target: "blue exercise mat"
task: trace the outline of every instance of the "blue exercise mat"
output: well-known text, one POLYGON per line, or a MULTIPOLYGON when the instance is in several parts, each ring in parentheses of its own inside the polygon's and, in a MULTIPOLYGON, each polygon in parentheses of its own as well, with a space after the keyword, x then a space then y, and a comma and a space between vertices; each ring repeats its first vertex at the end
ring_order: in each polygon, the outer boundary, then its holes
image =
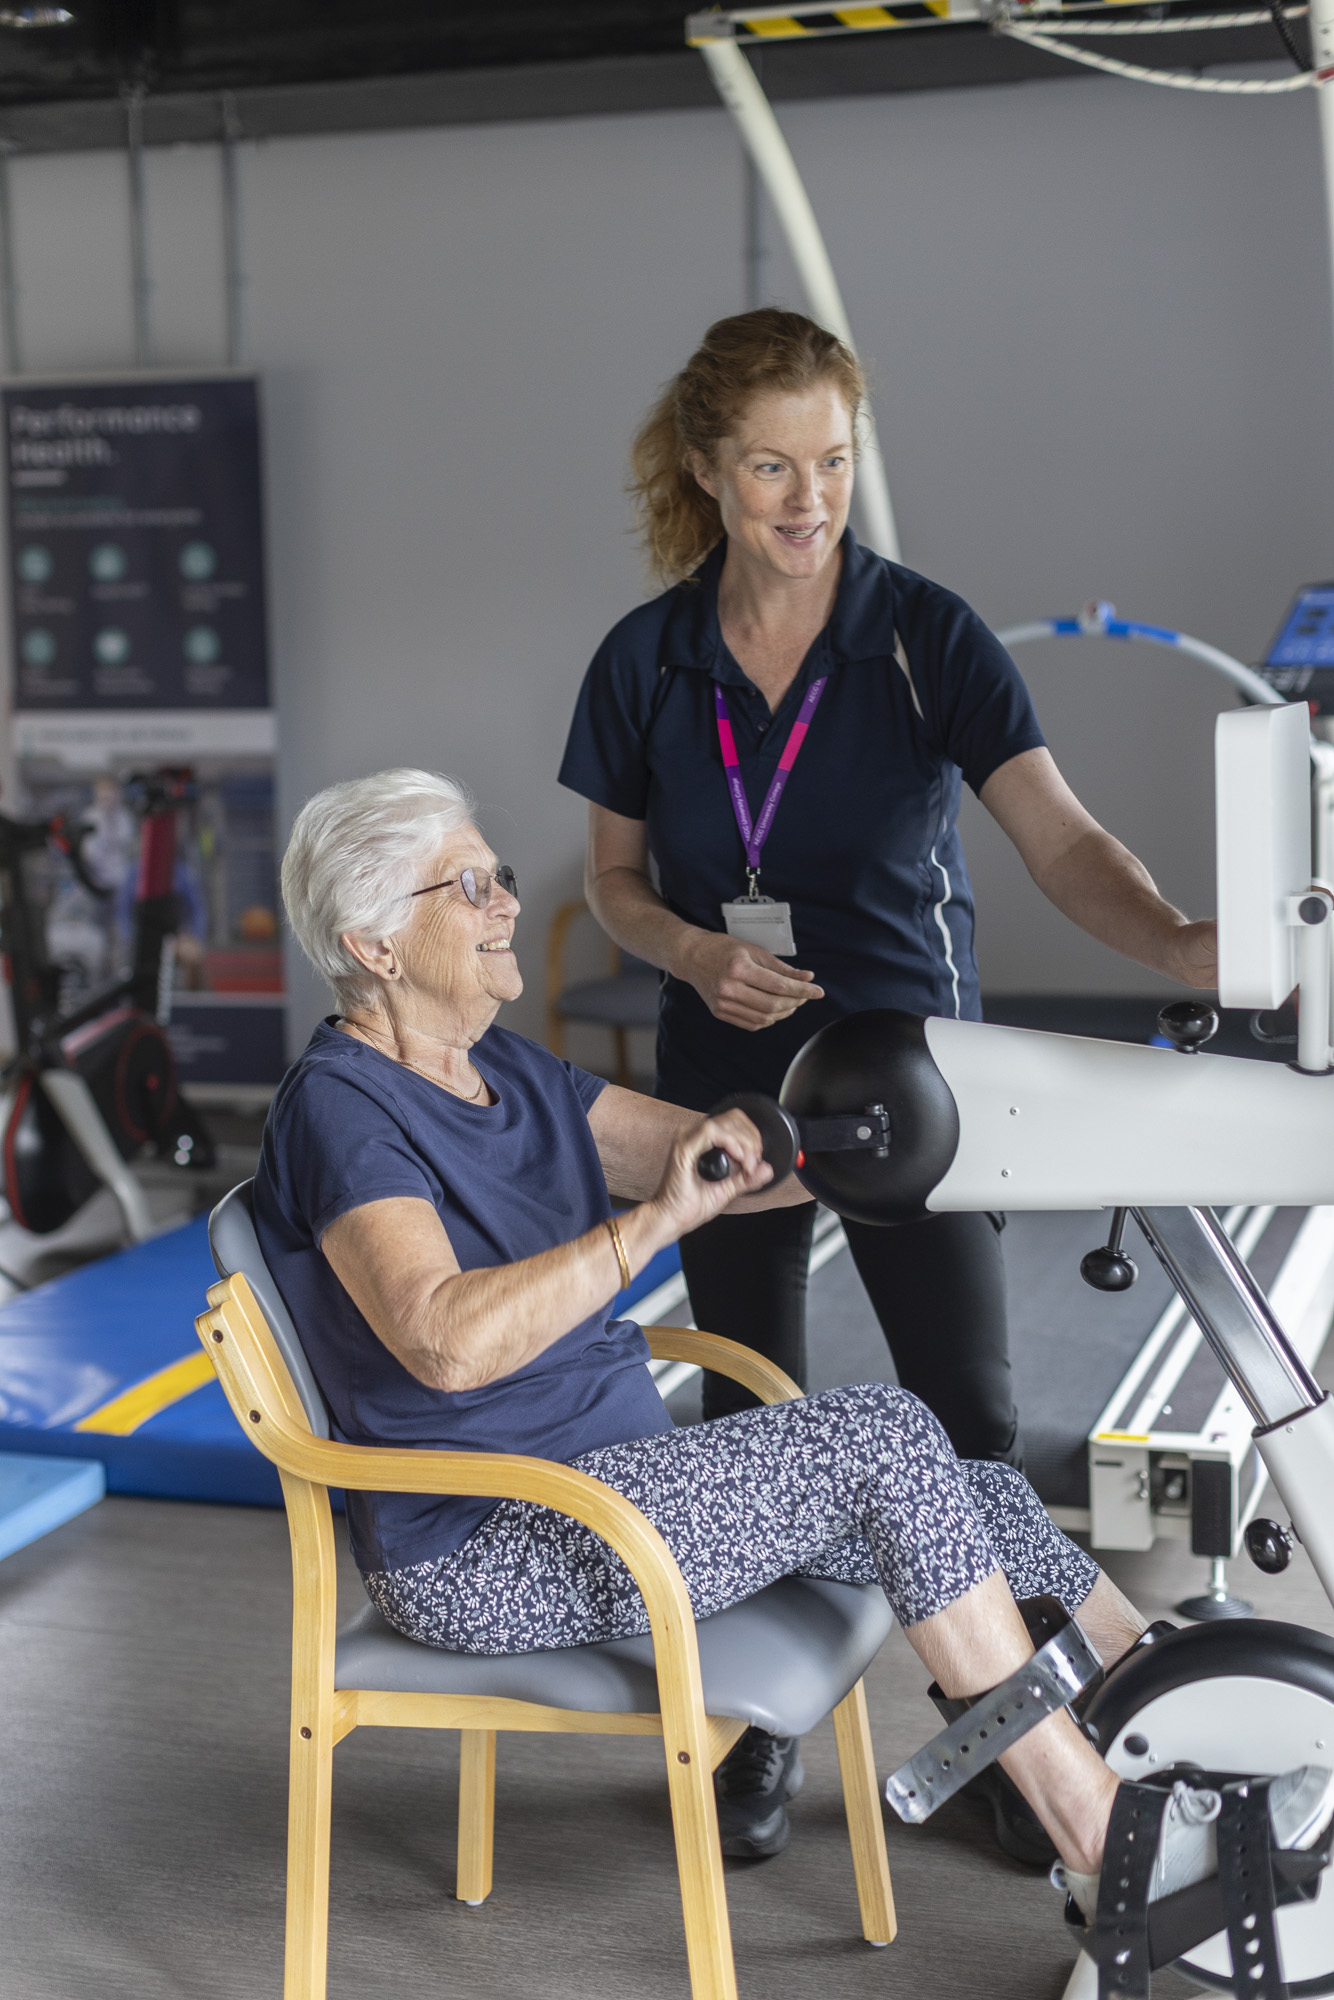
POLYGON ((101 1462, 78 1459, 41 1457, 6 1453, 0 1457, 0 1559, 30 1544, 100 1502, 107 1487, 101 1462))
MULTIPOLYGON (((240 1430, 192 1326, 216 1277, 207 1239, 207 1217, 201 1218, 45 1284, 0 1306, 0 1452, 100 1461, 109 1493, 280 1506, 279 1476, 240 1430)), ((621 1314, 680 1267, 675 1247, 656 1256, 615 1305, 621 1314)))

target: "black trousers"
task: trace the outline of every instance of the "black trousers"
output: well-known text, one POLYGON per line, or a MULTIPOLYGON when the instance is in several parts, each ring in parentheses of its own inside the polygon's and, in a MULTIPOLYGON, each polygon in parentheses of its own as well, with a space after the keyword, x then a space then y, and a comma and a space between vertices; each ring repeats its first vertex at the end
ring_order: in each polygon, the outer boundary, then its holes
MULTIPOLYGON (((844 1222, 852 1256, 884 1332, 900 1384, 917 1395, 937 1414, 960 1458, 1022 1463, 1009 1356, 1003 1261, 996 1224, 985 1214, 953 1214, 887 1228, 844 1222)), ((721 1217, 683 1238, 679 1247, 696 1325, 753 1347, 806 1387, 806 1293, 814 1203, 754 1215, 721 1217)), ((704 1414, 708 1419, 754 1405, 754 1397, 726 1378, 705 1374, 704 1414)))

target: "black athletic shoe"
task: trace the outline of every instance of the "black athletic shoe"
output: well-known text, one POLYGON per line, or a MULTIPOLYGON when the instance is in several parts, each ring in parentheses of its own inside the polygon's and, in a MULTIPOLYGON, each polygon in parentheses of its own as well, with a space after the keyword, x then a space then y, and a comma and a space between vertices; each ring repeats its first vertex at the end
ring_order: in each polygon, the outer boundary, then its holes
POLYGON ((785 1801, 797 1795, 805 1779, 798 1738, 777 1738, 754 1726, 748 1728, 714 1774, 722 1853, 727 1857, 757 1859, 774 1857, 787 1846, 790 1834, 785 1801))

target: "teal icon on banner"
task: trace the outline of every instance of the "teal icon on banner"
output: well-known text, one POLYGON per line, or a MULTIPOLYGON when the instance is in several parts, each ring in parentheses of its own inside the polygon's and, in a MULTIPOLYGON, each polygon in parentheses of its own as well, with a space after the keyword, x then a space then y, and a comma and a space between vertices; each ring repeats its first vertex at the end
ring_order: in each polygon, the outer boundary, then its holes
POLYGON ((128 565, 126 554, 122 547, 114 543, 103 543, 94 547, 89 556, 89 571, 97 582, 110 583, 121 580, 125 575, 128 565))
POLYGON ((202 541, 195 541, 185 545, 181 550, 178 561, 181 575, 192 581, 206 581, 214 575, 217 565, 216 550, 209 544, 202 541))
POLYGON ((127 660, 130 650, 130 642, 127 634, 122 630, 113 627, 101 629, 94 637, 93 649, 98 660, 105 665, 119 664, 127 660))
POLYGON ((53 571, 53 561, 50 550, 39 544, 30 544, 23 549, 18 558, 17 567, 21 580, 29 584, 38 585, 48 581, 53 571))
POLYGON ((217 632, 208 626, 196 626, 186 632, 183 643, 185 654, 190 661, 197 664, 209 664, 217 659, 221 650, 221 641, 217 632))
POLYGON ((57 649, 55 636, 46 628, 30 628, 23 636, 20 649, 24 662, 31 667, 44 667, 50 665, 55 657, 57 649))

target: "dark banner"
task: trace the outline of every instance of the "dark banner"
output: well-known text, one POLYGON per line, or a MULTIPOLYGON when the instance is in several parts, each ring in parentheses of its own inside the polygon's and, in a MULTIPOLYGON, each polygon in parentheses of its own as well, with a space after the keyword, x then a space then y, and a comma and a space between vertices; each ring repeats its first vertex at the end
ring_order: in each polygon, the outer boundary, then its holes
POLYGON ((217 1088, 275 1082, 283 1066, 283 990, 274 812, 275 725, 270 702, 265 607, 259 406, 255 378, 162 376, 4 385, 15 741, 25 816, 63 815, 89 828, 84 856, 101 892, 95 894, 54 854, 41 870, 48 950, 62 971, 62 1006, 83 1005, 133 960, 144 780, 169 771, 185 778, 176 818, 173 887, 180 914, 169 1027, 184 1082, 217 1088))
POLYGON ((256 386, 252 378, 8 387, 3 391, 9 470, 11 596, 17 709, 267 709, 269 697, 264 594, 259 431, 256 386))

